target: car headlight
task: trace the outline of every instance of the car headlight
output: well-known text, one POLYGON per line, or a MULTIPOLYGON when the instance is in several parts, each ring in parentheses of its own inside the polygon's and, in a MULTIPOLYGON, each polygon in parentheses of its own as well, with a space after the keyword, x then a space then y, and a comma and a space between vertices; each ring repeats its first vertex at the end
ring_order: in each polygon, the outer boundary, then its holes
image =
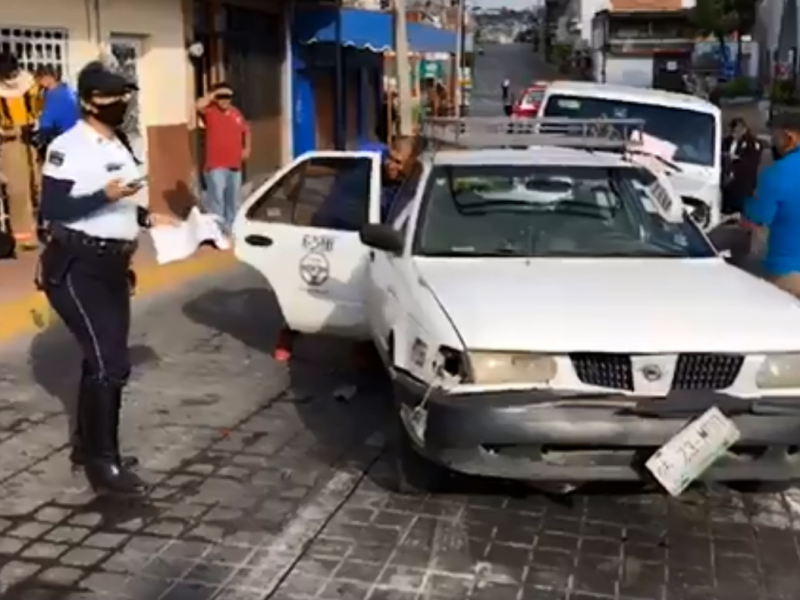
POLYGON ((469 359, 474 382, 480 384, 495 384, 512 383, 516 384, 533 383, 544 383, 552 380, 555 376, 557 369, 556 361, 550 356, 537 354, 516 352, 488 352, 478 351, 469 353, 469 359))
POLYGON ((759 389, 775 389, 800 388, 800 354, 776 354, 774 355, 768 355, 762 364, 756 376, 756 384, 759 389))

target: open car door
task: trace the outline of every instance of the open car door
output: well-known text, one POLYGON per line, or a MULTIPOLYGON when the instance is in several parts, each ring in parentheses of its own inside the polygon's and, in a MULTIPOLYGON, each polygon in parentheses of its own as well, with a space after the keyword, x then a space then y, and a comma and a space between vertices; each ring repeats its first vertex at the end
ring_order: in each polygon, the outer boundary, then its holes
POLYGON ((239 210, 233 230, 235 254, 239 260, 255 268, 266 278, 275 294, 287 326, 296 332, 310 334, 327 334, 360 339, 369 339, 369 323, 364 297, 368 250, 360 242, 359 231, 363 224, 380 221, 381 166, 379 154, 370 152, 330 151, 313 151, 298 157, 250 195, 239 210))

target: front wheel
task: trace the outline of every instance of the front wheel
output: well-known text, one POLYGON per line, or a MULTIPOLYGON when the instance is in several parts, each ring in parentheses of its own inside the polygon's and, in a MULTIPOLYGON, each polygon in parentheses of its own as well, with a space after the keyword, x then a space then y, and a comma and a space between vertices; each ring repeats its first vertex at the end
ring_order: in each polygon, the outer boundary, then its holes
POLYGON ((395 417, 393 448, 396 471, 396 488, 399 493, 409 495, 422 495, 432 493, 440 493, 446 491, 452 475, 448 469, 429 460, 417 451, 399 413, 395 417))

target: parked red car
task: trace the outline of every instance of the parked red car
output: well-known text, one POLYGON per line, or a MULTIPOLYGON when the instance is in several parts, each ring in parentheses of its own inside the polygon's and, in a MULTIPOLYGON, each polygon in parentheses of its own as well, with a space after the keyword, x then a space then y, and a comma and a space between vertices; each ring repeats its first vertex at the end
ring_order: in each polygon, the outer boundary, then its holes
POLYGON ((536 117, 541 103, 543 99, 545 90, 548 84, 547 82, 537 82, 524 90, 519 96, 512 109, 512 117, 529 118, 536 117))

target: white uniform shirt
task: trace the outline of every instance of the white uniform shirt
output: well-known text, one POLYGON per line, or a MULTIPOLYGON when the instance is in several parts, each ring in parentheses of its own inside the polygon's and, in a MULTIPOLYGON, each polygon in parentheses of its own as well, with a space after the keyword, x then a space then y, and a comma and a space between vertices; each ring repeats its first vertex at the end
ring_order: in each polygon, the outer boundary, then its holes
MULTIPOLYGON (((105 138, 84 121, 80 121, 73 128, 54 139, 48 149, 48 157, 57 156, 59 160, 47 159, 41 175, 56 179, 74 181, 70 196, 77 197, 92 194, 102 190, 112 180, 121 179, 123 183, 131 182, 142 176, 131 154, 118 140, 105 138)), ((137 217, 137 207, 147 208, 147 193, 140 193, 135 196, 108 203, 90 215, 79 220, 63 223, 65 227, 80 231, 91 236, 110 239, 135 240, 140 230, 137 217)))

